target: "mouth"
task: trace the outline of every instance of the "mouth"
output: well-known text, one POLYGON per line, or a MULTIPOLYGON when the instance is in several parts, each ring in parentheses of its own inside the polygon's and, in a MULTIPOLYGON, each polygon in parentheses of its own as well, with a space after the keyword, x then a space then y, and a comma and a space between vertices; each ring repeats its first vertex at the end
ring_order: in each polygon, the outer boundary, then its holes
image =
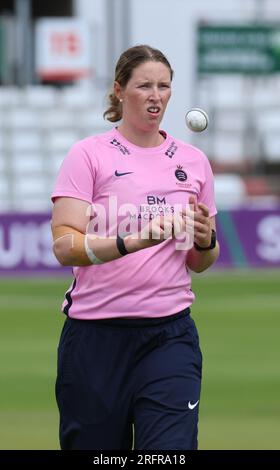
POLYGON ((161 110, 160 109, 158 106, 149 106, 151 107, 147 108, 148 113, 154 116, 158 116, 159 115, 161 110))

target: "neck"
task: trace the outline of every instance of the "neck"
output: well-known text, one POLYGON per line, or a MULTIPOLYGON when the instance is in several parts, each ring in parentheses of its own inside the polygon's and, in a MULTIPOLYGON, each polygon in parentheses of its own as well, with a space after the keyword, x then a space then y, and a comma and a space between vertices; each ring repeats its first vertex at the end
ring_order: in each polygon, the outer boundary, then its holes
POLYGON ((118 130, 128 141, 137 146, 147 148, 155 147, 161 145, 164 141, 164 136, 159 133, 159 129, 157 128, 150 131, 145 131, 131 128, 123 123, 118 126, 118 130))

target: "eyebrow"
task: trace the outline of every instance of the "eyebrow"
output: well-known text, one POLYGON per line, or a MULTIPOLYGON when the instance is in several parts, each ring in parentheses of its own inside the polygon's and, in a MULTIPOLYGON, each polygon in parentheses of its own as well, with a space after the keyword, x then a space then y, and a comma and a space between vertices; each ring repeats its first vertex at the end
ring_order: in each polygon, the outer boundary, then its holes
MULTIPOLYGON (((153 81, 145 79, 141 80, 140 80, 136 82, 137 85, 142 84, 152 84, 153 82, 153 81)), ((163 84, 170 85, 171 83, 171 81, 169 80, 159 80, 158 83, 163 84)))

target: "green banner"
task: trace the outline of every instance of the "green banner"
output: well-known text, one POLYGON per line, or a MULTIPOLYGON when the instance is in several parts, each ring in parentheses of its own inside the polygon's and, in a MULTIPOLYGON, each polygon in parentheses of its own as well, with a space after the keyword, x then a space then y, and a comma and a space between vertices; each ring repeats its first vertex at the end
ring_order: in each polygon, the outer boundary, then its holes
POLYGON ((215 73, 262 74, 271 74, 280 72, 280 25, 275 25, 271 26, 267 25, 225 26, 216 25, 209 26, 199 25, 197 32, 197 61, 198 73, 215 73))

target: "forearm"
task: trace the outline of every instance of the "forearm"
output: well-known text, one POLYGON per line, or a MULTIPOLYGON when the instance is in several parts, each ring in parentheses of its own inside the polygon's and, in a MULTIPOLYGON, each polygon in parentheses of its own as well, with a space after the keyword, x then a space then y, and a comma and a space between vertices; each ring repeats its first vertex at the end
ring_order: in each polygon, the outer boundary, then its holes
MULTIPOLYGON (((53 237, 54 241, 53 246, 53 251, 60 264, 67 266, 89 266, 93 264, 87 253, 85 245, 85 237, 86 235, 70 227, 64 226, 57 227, 52 227, 53 237)), ((92 235, 87 235, 87 246, 94 254, 97 259, 102 263, 108 262, 119 258, 122 256, 117 247, 115 238, 99 238, 92 235)), ((138 251, 139 247, 136 240, 131 238, 129 235, 125 239, 125 246, 128 252, 131 253, 138 251)))
POLYGON ((140 250, 155 246, 174 235, 173 230, 173 217, 167 216, 158 216, 146 224, 141 231, 125 236, 122 246, 120 239, 118 248, 116 238, 102 238, 95 235, 83 233, 75 228, 67 225, 59 225, 52 221, 53 242, 53 250, 56 257, 61 264, 67 266, 88 266, 92 264, 100 264, 118 259, 125 254, 130 254, 140 250))
POLYGON ((194 247, 188 251, 187 255, 186 264, 188 268, 197 273, 203 272, 211 266, 215 262, 219 255, 220 247, 217 241, 216 247, 211 250, 203 251, 199 251, 194 247))

